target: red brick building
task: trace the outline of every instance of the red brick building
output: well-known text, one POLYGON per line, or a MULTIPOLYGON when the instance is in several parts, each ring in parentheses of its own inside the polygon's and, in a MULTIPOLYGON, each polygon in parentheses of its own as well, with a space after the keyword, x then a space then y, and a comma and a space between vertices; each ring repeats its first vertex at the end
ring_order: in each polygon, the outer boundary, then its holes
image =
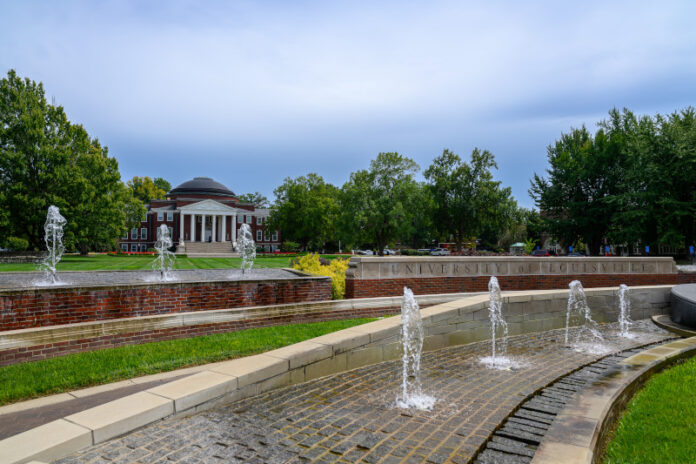
POLYGON ((268 231, 265 226, 270 212, 267 208, 256 208, 252 203, 241 203, 232 191, 220 183, 206 177, 197 177, 176 187, 169 192, 166 200, 151 200, 147 207, 146 219, 141 224, 139 228, 134 228, 126 232, 120 241, 120 246, 123 251, 144 251, 155 246, 157 229, 163 224, 169 227, 172 240, 177 246, 177 253, 198 254, 218 254, 233 253, 239 229, 243 223, 249 224, 257 245, 267 251, 279 250, 281 241, 280 230, 268 231))

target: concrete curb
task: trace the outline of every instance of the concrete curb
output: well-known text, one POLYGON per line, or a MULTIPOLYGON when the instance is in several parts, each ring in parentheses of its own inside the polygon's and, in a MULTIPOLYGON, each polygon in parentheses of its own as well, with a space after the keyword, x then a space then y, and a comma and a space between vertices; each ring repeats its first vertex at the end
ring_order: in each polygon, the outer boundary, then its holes
MULTIPOLYGON (((401 322, 397 316, 354 327, 257 355, 216 363, 193 375, 94 407, 0 441, 0 461, 4 464, 24 464, 34 459, 55 460, 88 446, 99 443, 172 415, 190 414, 282 387, 373 364, 396 359, 399 355, 398 340, 401 322), (50 434, 44 429, 51 426, 50 434)), ((480 294, 423 309, 422 316, 426 336, 424 350, 432 350, 484 340, 489 337, 487 309, 488 295, 480 294)), ((510 317, 511 335, 538 332, 555 328, 558 323, 565 321, 557 315, 564 311, 568 290, 504 292, 503 300, 516 315, 510 317)), ((641 302, 633 307, 636 312, 664 311, 670 286, 635 287, 635 295, 641 302)), ((615 299, 618 288, 592 288, 585 293, 599 305, 615 299)), ((604 318, 614 317, 609 309, 604 318)))
POLYGON ((608 372, 571 401, 556 418, 543 439, 532 460, 532 464, 547 464, 563 462, 570 464, 586 464, 600 462, 606 443, 608 433, 613 427, 630 400, 650 376, 668 367, 679 359, 696 355, 696 337, 674 341, 646 350, 621 361, 616 368, 608 372))

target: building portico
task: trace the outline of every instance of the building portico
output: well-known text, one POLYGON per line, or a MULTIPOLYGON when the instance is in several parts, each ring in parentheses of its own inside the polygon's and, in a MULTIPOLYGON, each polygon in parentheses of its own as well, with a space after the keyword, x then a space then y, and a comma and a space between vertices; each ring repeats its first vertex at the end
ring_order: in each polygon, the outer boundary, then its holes
POLYGON ((264 208, 257 208, 254 204, 240 202, 232 191, 220 183, 205 177, 197 177, 178 186, 169 192, 166 200, 151 200, 148 207, 147 218, 142 222, 140 227, 127 231, 120 244, 122 250, 132 252, 145 250, 154 246, 157 230, 163 224, 169 228, 173 242, 178 246, 176 252, 197 255, 232 255, 236 244, 239 228, 243 224, 248 224, 258 247, 266 251, 275 251, 280 249, 280 231, 269 231, 266 224, 270 211, 264 208))

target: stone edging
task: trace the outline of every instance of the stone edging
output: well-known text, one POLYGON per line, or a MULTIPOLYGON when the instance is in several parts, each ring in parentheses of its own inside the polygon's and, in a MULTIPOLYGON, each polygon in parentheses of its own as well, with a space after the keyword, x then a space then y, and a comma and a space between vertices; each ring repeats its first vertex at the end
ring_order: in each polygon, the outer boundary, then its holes
MULTIPOLYGON (((74 414, 0 441, 0 461, 4 464, 24 464, 34 459, 52 461, 88 446, 106 441, 171 415, 190 414, 262 393, 277 388, 398 358, 399 350, 400 317, 392 317, 343 330, 261 354, 214 364, 196 374, 74 414)), ((426 337, 423 349, 430 350, 487 339, 490 332, 487 313, 488 294, 467 297, 421 310, 426 337)), ((567 290, 505 292, 502 300, 510 309, 509 323, 510 335, 536 332, 558 328, 564 321, 563 313, 568 294, 567 290)), ((634 310, 649 318, 649 311, 664 313, 670 286, 634 288, 634 310)), ((601 305, 612 305, 617 293, 617 288, 586 289, 587 298, 601 305)), ((613 310, 601 309, 605 319, 613 317, 613 310)))
POLYGON ((599 462, 605 447, 609 432, 613 427, 628 403, 649 377, 669 366, 679 359, 696 355, 696 337, 691 337, 651 348, 623 360, 615 367, 585 389, 566 406, 556 418, 545 436, 532 460, 532 464, 550 464, 559 462, 559 456, 563 456, 563 462, 570 464, 586 464, 599 462))

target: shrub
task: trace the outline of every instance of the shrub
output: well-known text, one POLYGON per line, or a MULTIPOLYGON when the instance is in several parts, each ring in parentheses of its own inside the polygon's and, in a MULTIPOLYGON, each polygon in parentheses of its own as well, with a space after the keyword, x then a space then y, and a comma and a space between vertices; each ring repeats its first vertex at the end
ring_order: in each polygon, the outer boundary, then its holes
POLYGON ((318 254, 311 253, 298 258, 293 264, 293 268, 311 274, 331 277, 332 287, 332 299, 343 299, 345 292, 345 285, 346 271, 348 268, 348 259, 334 259, 327 264, 323 264, 318 254))
POLYGON ((425 252, 412 249, 402 249, 400 254, 407 256, 427 256, 431 253, 425 252))
POLYGON ((300 244, 296 242, 288 241, 286 241, 281 244, 281 251, 284 252, 298 252, 300 249, 300 244))
POLYGON ((9 237, 7 241, 9 249, 16 251, 25 251, 29 248, 29 243, 27 239, 22 238, 18 237, 9 237))

